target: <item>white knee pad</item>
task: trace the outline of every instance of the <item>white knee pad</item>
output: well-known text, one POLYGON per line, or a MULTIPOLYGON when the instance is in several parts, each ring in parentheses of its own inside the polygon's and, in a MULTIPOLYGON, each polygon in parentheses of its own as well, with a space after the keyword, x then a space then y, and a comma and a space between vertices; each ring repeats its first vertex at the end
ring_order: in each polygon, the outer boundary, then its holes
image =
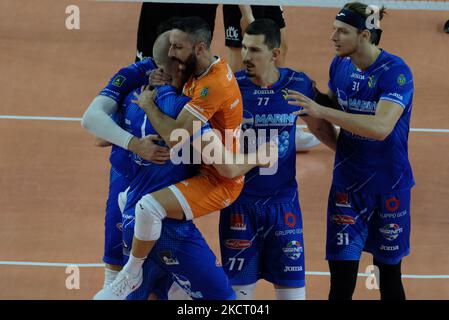
POLYGON ((166 216, 166 211, 154 197, 149 194, 147 194, 138 201, 135 208, 135 223, 134 234, 137 239, 144 241, 154 241, 160 238, 161 231, 162 225, 162 221, 166 216))
POLYGON ((236 294, 236 300, 253 300, 253 295, 256 284, 257 283, 252 283, 254 284, 244 285, 236 285, 232 286, 236 294))
POLYGON ((184 290, 177 282, 173 282, 167 294, 168 300, 193 300, 184 290))
POLYGON ((302 288, 288 288, 280 289, 276 288, 275 291, 277 301, 278 300, 305 300, 306 298, 306 294, 305 287, 300 287, 302 288))
POLYGON ((118 205, 121 212, 123 214, 126 205, 127 199, 127 193, 130 188, 129 186, 126 190, 120 193, 119 192, 118 199, 118 205))

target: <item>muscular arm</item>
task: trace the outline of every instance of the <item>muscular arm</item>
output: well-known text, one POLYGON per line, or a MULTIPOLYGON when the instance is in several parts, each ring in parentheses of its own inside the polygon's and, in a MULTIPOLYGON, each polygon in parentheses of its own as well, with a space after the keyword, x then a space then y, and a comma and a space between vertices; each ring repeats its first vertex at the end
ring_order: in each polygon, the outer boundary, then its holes
POLYGON ((273 167, 277 161, 278 153, 277 146, 272 142, 266 143, 259 146, 258 151, 253 153, 245 154, 238 152, 232 152, 225 148, 225 147, 219 137, 212 129, 205 134, 204 140, 210 141, 207 143, 202 143, 198 141, 199 137, 192 143, 195 151, 200 152, 204 163, 213 165, 219 174, 227 178, 234 178, 245 174, 256 166, 269 167, 273 167), (207 144, 207 151, 214 150, 213 155, 209 152, 203 152, 207 144))
POLYGON ((327 121, 322 119, 317 119, 309 116, 305 116, 301 118, 306 124, 311 132, 322 142, 328 147, 334 151, 336 151, 336 149, 338 134, 337 130, 331 123, 327 121))
POLYGON ((378 103, 375 115, 367 115, 351 114, 341 111, 327 108, 323 109, 323 119, 327 120, 339 126, 348 131, 361 136, 377 140, 383 141, 389 136, 400 117, 404 109, 399 105, 390 101, 382 100, 378 103))
POLYGON ((357 135, 381 141, 385 139, 392 131, 404 109, 398 104, 392 101, 382 100, 378 102, 375 115, 352 114, 326 107, 319 104, 298 92, 290 91, 288 98, 293 100, 288 102, 290 104, 304 107, 296 114, 306 114, 318 119, 323 119, 357 135))
POLYGON ((179 141, 170 139, 174 130, 179 129, 186 130, 189 134, 190 137, 199 130, 203 124, 200 120, 187 110, 185 108, 181 111, 176 119, 174 119, 164 114, 156 105, 153 98, 156 96, 156 91, 141 90, 143 91, 140 95, 135 94, 136 99, 132 101, 139 105, 145 112, 153 127, 170 148, 171 148, 180 142, 179 141))

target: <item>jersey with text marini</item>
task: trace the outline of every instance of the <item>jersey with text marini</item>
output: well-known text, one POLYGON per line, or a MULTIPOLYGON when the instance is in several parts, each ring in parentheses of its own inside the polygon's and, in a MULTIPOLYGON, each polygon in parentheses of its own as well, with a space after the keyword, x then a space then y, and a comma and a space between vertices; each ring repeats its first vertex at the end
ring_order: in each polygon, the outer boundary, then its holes
POLYGON ((402 114, 391 133, 384 141, 380 141, 362 137, 342 129, 339 135, 333 175, 333 185, 344 188, 349 192, 383 193, 410 188, 414 185, 414 178, 408 156, 408 140, 414 88, 412 72, 402 59, 383 50, 373 64, 363 71, 359 69, 354 65, 349 57, 335 57, 329 70, 330 78, 328 85, 338 99, 339 108, 345 112, 353 114, 374 115, 378 104, 381 100, 394 102, 404 109, 402 114))
POLYGON ((286 68, 279 68, 280 77, 278 81, 270 87, 262 88, 254 84, 248 77, 245 71, 236 72, 236 76, 242 95, 244 104, 242 131, 240 139, 240 145, 245 148, 245 152, 254 152, 257 144, 259 145, 277 136, 279 159, 277 172, 270 175, 261 175, 261 168, 254 168, 245 175, 245 185, 239 200, 246 196, 267 197, 278 197, 292 199, 295 195, 297 190, 296 173, 296 157, 295 138, 297 117, 291 113, 300 109, 296 106, 289 105, 286 98, 289 89, 298 91, 311 98, 314 97, 312 82, 306 74, 286 68))

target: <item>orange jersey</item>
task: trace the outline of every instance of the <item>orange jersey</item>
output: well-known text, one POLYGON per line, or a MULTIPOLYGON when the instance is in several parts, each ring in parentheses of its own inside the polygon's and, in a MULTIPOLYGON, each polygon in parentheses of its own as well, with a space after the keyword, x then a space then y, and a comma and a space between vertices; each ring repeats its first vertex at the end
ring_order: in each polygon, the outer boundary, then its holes
MULTIPOLYGON (((185 108, 203 122, 209 121, 212 128, 218 130, 224 140, 225 132, 231 130, 233 133, 232 150, 236 150, 237 141, 236 136, 240 128, 243 117, 243 101, 238 84, 232 71, 226 62, 219 57, 202 75, 197 78, 192 76, 184 86, 183 93, 192 99, 185 106, 185 108)), ((209 165, 203 165, 202 169, 224 180, 213 167, 209 165)))

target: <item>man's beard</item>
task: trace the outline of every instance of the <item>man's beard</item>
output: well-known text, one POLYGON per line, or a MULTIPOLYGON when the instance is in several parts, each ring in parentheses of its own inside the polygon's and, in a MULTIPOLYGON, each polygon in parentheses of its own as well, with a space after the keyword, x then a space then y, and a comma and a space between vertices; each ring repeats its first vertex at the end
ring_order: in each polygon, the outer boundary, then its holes
POLYGON ((184 61, 180 61, 184 67, 184 68, 182 71, 182 72, 186 77, 190 77, 194 72, 197 64, 197 58, 194 52, 193 51, 189 57, 184 61))

